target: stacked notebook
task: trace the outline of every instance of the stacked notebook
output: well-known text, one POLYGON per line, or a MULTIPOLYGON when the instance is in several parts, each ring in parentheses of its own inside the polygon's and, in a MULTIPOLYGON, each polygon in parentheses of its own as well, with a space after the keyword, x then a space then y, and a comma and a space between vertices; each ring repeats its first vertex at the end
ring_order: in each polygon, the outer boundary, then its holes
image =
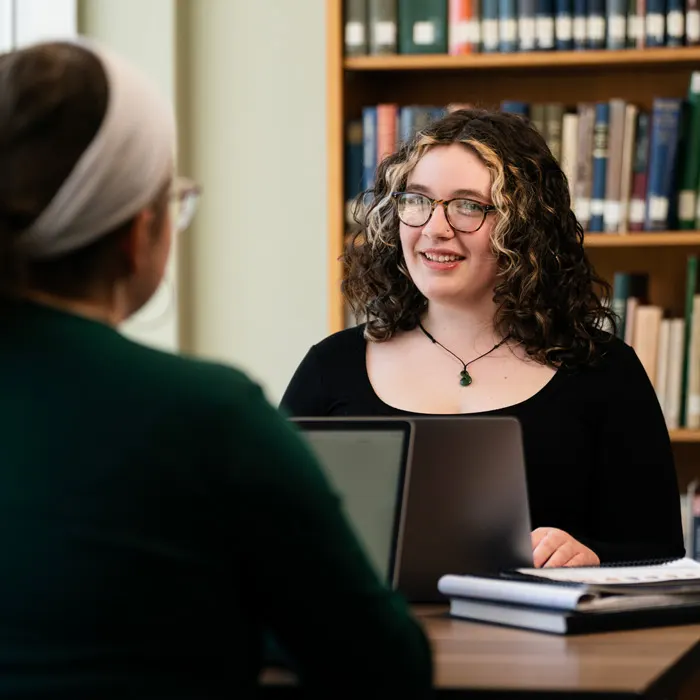
POLYGON ((438 590, 450 599, 450 615, 460 618, 560 634, 568 634, 671 625, 700 622, 700 562, 685 558, 661 564, 645 565, 536 569, 524 568, 498 576, 444 575, 438 583, 438 590))

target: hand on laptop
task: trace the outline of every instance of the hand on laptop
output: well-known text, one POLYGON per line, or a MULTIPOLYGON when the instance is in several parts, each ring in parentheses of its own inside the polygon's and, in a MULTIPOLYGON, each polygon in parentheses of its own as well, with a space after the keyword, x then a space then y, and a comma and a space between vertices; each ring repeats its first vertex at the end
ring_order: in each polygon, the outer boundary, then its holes
POLYGON ((579 542, 566 532, 557 528, 539 527, 532 532, 533 561, 536 568, 545 567, 580 566, 596 566, 600 564, 599 557, 590 549, 579 542))

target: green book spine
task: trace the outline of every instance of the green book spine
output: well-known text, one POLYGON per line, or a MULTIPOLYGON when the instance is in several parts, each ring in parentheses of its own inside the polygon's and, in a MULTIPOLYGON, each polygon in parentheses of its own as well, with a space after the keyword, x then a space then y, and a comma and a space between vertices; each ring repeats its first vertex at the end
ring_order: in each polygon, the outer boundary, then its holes
POLYGON ((696 71, 691 76, 688 98, 685 143, 681 151, 684 161, 680 175, 680 184, 678 198, 678 211, 679 229, 688 230, 695 228, 696 222, 697 194, 700 176, 700 72, 696 71))
POLYGON ((688 257, 687 264, 686 290, 685 301, 685 322, 683 352, 683 360, 681 390, 681 400, 679 426, 686 427, 686 405, 688 389, 690 344, 693 312, 693 298, 697 289, 698 267, 698 257, 693 255, 688 257))
POLYGON ((399 24, 399 54, 426 54, 447 53, 448 46, 447 39, 447 0, 399 0, 398 10, 399 24))
POLYGON ((532 124, 542 136, 546 138, 546 103, 534 103, 531 105, 530 116, 530 120, 532 124))
POLYGON ((617 318, 617 337, 624 340, 626 323, 626 309, 627 299, 629 296, 630 274, 622 272, 617 272, 614 274, 613 291, 613 295, 610 304, 611 309, 615 314, 617 318))

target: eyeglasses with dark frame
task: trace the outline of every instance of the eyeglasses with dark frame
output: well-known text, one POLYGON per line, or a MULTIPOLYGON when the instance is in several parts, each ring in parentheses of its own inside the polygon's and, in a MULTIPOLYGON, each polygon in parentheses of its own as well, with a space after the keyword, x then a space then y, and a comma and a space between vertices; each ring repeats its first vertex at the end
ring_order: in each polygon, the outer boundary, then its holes
POLYGON ((188 178, 182 177, 176 177, 170 194, 171 212, 171 219, 173 222, 173 227, 176 233, 181 233, 187 229, 191 223, 195 213, 201 192, 201 188, 193 181, 188 178))
POLYGON ((438 205, 442 205, 447 222, 453 230, 465 233, 472 233, 478 231, 483 224, 488 213, 496 210, 495 205, 485 205, 464 197, 445 200, 432 198, 420 193, 410 192, 392 192, 391 196, 396 204, 397 213, 401 222, 410 227, 421 227, 428 223, 438 205))

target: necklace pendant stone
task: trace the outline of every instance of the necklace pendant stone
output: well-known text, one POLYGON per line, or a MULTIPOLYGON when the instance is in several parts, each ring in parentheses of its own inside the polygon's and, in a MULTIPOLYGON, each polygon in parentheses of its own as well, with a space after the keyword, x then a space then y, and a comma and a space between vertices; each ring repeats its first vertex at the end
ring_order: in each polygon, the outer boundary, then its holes
POLYGON ((472 382, 472 377, 466 369, 460 372, 460 385, 464 387, 469 386, 472 382))

